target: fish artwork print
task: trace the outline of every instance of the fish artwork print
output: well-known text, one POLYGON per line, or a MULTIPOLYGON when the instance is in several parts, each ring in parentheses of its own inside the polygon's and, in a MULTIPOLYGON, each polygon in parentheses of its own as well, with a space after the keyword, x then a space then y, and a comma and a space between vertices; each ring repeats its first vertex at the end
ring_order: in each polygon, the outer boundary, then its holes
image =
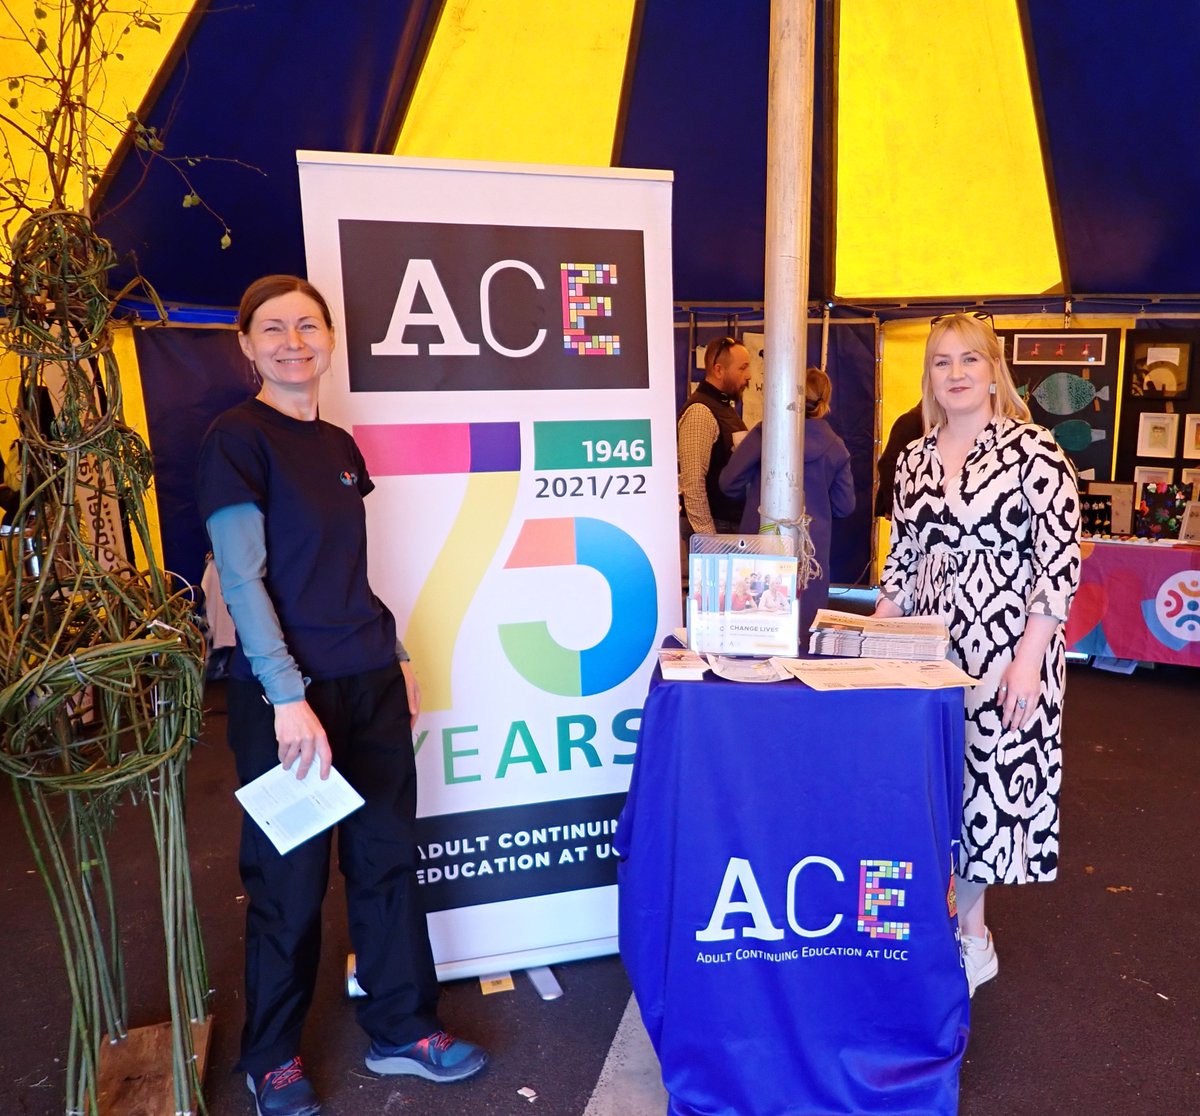
POLYGON ((1082 419, 1073 419, 1056 424, 1051 432, 1063 451, 1074 452, 1085 450, 1095 442, 1106 438, 1106 431, 1094 428, 1082 419))
POLYGON ((1089 380, 1074 373, 1058 372, 1047 376, 1030 392, 1028 386, 1017 388, 1022 397, 1031 394, 1044 411, 1050 414, 1061 415, 1073 414, 1083 409, 1095 400, 1108 401, 1110 397, 1108 385, 1099 389, 1089 380))

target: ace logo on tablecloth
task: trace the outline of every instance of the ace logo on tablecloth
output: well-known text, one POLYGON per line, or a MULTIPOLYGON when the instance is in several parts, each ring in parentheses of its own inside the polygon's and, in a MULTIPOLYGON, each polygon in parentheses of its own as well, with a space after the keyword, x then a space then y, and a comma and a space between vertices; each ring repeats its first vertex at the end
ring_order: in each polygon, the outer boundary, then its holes
MULTIPOLYGON (((765 900, 750 861, 739 857, 729 858, 708 923, 695 933, 696 941, 703 942, 729 941, 738 936, 766 941, 782 941, 786 931, 776 921, 785 921, 793 932, 803 938, 819 938, 834 933, 844 921, 844 911, 834 911, 826 923, 814 926, 803 924, 799 914, 798 894, 803 886, 806 871, 829 873, 838 884, 846 883, 845 873, 837 862, 825 856, 809 855, 796 862, 787 874, 781 920, 765 900), (736 927, 726 924, 734 915, 749 916, 749 922, 738 918, 736 927)), ((870 938, 899 941, 908 940, 911 932, 910 922, 887 918, 888 910, 905 906, 906 889, 896 883, 913 879, 913 862, 873 859, 860 861, 858 866, 859 884, 857 891, 857 930, 870 938)))

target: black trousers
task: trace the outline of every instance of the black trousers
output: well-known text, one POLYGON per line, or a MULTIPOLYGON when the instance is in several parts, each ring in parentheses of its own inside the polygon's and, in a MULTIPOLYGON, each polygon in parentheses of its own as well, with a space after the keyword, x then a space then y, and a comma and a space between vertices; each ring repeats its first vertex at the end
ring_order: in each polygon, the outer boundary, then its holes
MULTIPOLYGON (((329 737, 334 764, 366 802, 338 825, 339 866, 345 879, 350 935, 356 955, 357 978, 369 995, 357 1003, 358 1022, 372 1039, 395 1045, 414 1041, 439 1028, 436 1011, 439 990, 416 875, 416 774, 405 685, 398 665, 360 675, 310 683, 306 697, 329 737)), ((328 887, 332 829, 281 856, 254 822, 244 817, 239 865, 247 899, 245 984, 246 1008, 240 1067, 258 1076, 298 1054, 304 1021, 313 996, 320 952, 322 903, 328 887)), ((229 741, 235 755, 239 780, 243 785, 278 764, 273 708, 264 701, 259 684, 230 679, 227 688, 229 741)))

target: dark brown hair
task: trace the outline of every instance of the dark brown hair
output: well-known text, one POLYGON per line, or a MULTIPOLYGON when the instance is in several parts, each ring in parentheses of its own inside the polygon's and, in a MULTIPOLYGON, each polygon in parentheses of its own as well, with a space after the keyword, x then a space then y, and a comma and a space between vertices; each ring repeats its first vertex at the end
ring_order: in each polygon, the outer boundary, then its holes
POLYGON ((311 298, 320 307, 326 326, 332 328, 333 324, 330 309, 325 299, 317 289, 305 279, 294 275, 274 274, 257 279, 246 290, 242 297, 238 314, 238 328, 241 333, 248 334, 255 313, 265 302, 288 293, 299 292, 311 298))
POLYGON ((729 335, 709 342, 705 351, 704 364, 706 375, 710 375, 723 356, 731 349, 739 344, 737 340, 729 335))

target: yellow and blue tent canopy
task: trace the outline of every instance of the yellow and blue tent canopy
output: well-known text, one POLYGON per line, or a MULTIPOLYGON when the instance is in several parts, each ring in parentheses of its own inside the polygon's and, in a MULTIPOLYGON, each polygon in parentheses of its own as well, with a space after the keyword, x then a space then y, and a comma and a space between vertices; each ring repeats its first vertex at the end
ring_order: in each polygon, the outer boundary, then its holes
MULTIPOLYGON (((671 169, 674 173, 674 289, 678 302, 736 309, 762 299, 769 0, 611 0, 586 6, 553 0, 292 0, 287 4, 152 3, 144 20, 115 42, 94 96, 118 127, 96 137, 102 178, 94 201, 100 227, 126 260, 113 285, 140 269, 182 320, 227 321, 244 285, 266 271, 305 271, 295 151, 307 149, 671 169), (164 142, 161 159, 121 137, 119 125, 131 111, 164 142), (203 204, 182 204, 193 189, 203 204)), ((1200 147, 1200 84, 1191 61, 1200 54, 1200 7, 1193 4, 1128 5, 1117 0, 973 0, 819 0, 817 23, 810 298, 837 308, 899 317, 924 304, 981 303, 1012 312, 1091 306, 1130 316, 1147 306, 1190 312, 1200 301, 1200 147)), ((221 391, 181 399, 180 377, 161 371, 193 360, 198 372, 228 340, 216 335, 181 358, 139 338, 140 377, 127 352, 127 405, 137 414, 144 394, 170 565, 193 575, 204 538, 189 513, 190 465, 177 423, 199 425, 221 391)), ((38 71, 37 34, 51 33, 60 5, 10 0, 19 35, 0 34, 0 81, 6 82, 6 170, 20 176, 32 165, 21 127, 34 131, 41 107, 24 75, 38 71)), ((852 359, 868 371, 865 416, 855 416, 868 476, 874 441, 874 353, 870 345, 852 359)), ((897 323, 893 353, 918 352, 921 328, 897 323)), ((912 400, 884 385, 884 423, 912 400)))
MULTIPOLYGON (((294 151, 303 148, 556 163, 665 167, 675 171, 675 292, 680 301, 735 302, 761 299, 769 0, 611 0, 599 5, 566 5, 553 0, 296 0, 284 6, 158 3, 155 30, 134 26, 112 52, 98 96, 117 122, 133 111, 162 136, 175 168, 128 143, 117 145, 96 206, 102 229, 172 301, 228 307, 251 277, 273 269, 304 269, 294 151), (185 176, 221 223, 183 207, 185 176), (218 246, 225 224, 232 235, 228 250, 218 246)), ((825 0, 819 3, 811 297, 848 302, 1031 295, 1200 297, 1199 153, 1189 137, 1200 134, 1200 90, 1192 61, 1200 48, 1200 9, 1191 4, 1128 5, 1115 0, 1063 0, 1059 3, 825 0)), ((23 43, 0 38, 0 78, 18 77, 35 67, 23 43)), ((30 36, 53 25, 58 5, 8 4, 30 36)), ((27 166, 20 135, 6 123, 5 138, 18 174, 27 166)), ((30 95, 10 117, 34 123, 41 106, 30 95)))

